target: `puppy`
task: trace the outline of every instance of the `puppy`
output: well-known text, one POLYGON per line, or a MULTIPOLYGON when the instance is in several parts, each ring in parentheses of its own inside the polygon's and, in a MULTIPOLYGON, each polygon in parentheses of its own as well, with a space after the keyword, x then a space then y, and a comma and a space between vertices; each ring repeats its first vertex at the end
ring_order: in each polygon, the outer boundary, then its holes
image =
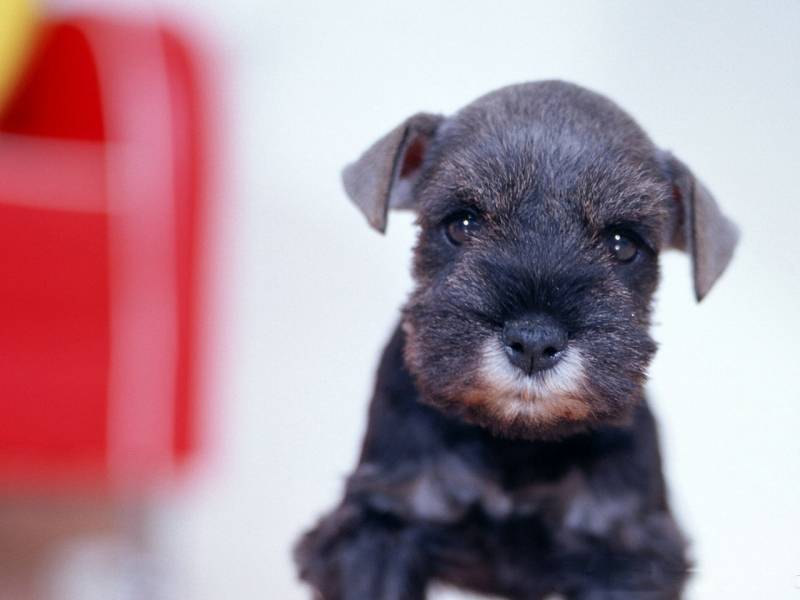
POLYGON ((345 190, 376 230, 385 230, 388 208, 410 208, 418 214, 419 235, 414 254, 415 288, 381 360, 359 465, 349 478, 342 503, 301 539, 294 553, 300 574, 324 600, 413 600, 423 598, 434 580, 492 596, 532 600, 556 595, 581 599, 679 598, 687 573, 686 545, 668 505, 654 421, 644 397, 645 373, 657 347, 648 333, 652 298, 659 277, 658 256, 663 249, 678 248, 690 254, 696 299, 704 298, 730 261, 739 234, 707 190, 681 161, 656 147, 635 122, 608 99, 569 83, 546 81, 506 87, 482 97, 450 117, 420 113, 384 136, 343 172, 345 190))

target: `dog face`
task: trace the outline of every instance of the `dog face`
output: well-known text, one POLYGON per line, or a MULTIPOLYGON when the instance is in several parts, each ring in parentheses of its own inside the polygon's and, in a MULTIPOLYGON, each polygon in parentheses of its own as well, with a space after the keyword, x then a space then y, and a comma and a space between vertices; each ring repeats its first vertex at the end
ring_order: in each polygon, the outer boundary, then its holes
POLYGON ((504 436, 532 438, 557 437, 599 424, 624 421, 640 398, 655 345, 648 333, 651 299, 658 281, 658 255, 663 248, 676 247, 692 253, 697 298, 704 296, 730 260, 737 237, 736 229, 719 211, 714 200, 681 162, 656 148, 638 126, 606 98, 560 81, 509 86, 479 99, 449 118, 425 114, 416 115, 385 136, 344 172, 345 188, 376 229, 384 229, 388 207, 413 208, 418 214, 419 234, 414 261, 415 289, 403 312, 407 366, 415 377, 424 402, 504 436))

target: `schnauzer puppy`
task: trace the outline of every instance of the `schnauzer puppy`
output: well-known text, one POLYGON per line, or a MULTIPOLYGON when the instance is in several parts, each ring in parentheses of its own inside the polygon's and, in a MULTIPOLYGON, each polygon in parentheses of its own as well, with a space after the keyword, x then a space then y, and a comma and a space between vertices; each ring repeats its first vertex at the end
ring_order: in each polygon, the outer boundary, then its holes
POLYGON ((421 600, 434 580, 488 595, 529 600, 557 596, 585 599, 679 598, 687 573, 686 544, 668 505, 654 420, 643 395, 646 371, 657 347, 648 333, 652 296, 659 278, 658 255, 663 248, 678 248, 690 254, 696 298, 702 300, 729 263, 739 234, 703 185, 679 159, 657 148, 630 117, 602 96, 565 82, 549 81, 509 86, 482 97, 451 117, 418 113, 384 136, 343 172, 345 190, 376 230, 385 230, 388 208, 409 208, 418 214, 419 235, 414 256, 415 288, 381 360, 359 464, 347 483, 343 501, 299 541, 295 554, 300 574, 323 600, 421 600))

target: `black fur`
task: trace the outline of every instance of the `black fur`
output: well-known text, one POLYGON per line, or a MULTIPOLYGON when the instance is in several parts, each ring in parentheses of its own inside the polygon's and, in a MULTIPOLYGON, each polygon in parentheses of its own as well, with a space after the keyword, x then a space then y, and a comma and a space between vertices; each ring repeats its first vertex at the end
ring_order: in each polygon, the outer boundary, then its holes
POLYGON ((556 591, 575 598, 677 598, 686 574, 683 540, 668 511, 654 422, 646 404, 639 404, 631 427, 603 427, 559 441, 526 441, 498 438, 482 428, 457 421, 420 402, 414 383, 402 361, 403 335, 399 328, 383 355, 370 414, 370 424, 356 472, 349 478, 343 503, 303 538, 295 551, 302 578, 310 582, 325 600, 348 599, 412 600, 423 597, 428 581, 438 580, 476 591, 511 598, 537 599, 556 591))
MULTIPOLYGON (((381 153, 397 151, 392 161, 365 155, 368 168, 393 162, 394 179, 415 170, 412 202, 421 227, 413 264, 417 285, 381 362, 361 456, 340 506, 303 537, 295 551, 301 575, 326 600, 411 600, 424 597, 430 581, 440 581, 480 592, 511 598, 538 599, 553 593, 580 599, 679 598, 688 571, 684 540, 670 513, 662 474, 655 424, 644 397, 645 372, 656 348, 648 333, 651 300, 658 281, 658 252, 685 237, 685 209, 663 155, 631 119, 606 99, 570 84, 546 82, 511 87, 486 95, 449 119, 426 116, 424 133, 415 141, 413 127, 376 145, 381 153), (506 365, 487 368, 487 354, 501 336, 504 322, 533 313, 547 313, 566 328, 570 347, 581 356, 572 383, 516 392, 501 382, 506 365), (481 226, 466 243, 455 247, 443 232, 451 215, 468 209, 481 226), (614 231, 625 231, 640 247, 634 260, 622 264, 609 253, 608 238, 614 231)), ((380 217, 382 209, 361 196, 356 202, 380 217)))

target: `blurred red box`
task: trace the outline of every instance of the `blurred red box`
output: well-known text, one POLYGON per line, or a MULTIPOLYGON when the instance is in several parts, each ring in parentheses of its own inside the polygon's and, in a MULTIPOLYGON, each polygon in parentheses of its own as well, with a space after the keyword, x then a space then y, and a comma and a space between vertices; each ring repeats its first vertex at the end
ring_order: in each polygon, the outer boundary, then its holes
POLYGON ((162 479, 187 461, 198 445, 197 360, 202 219, 207 207, 207 144, 209 116, 204 100, 200 55, 176 33, 151 23, 99 18, 76 18, 47 23, 19 88, 0 116, 0 486, 18 490, 30 484, 140 486, 162 479))

